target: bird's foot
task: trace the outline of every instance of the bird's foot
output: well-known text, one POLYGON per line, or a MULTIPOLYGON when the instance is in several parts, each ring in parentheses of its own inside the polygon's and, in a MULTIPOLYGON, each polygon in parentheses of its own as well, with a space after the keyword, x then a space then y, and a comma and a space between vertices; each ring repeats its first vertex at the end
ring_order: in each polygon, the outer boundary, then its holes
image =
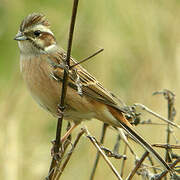
POLYGON ((48 61, 51 66, 55 69, 60 68, 66 71, 67 74, 69 71, 69 66, 66 64, 65 63, 63 60, 62 63, 56 63, 53 61, 48 57, 48 61))

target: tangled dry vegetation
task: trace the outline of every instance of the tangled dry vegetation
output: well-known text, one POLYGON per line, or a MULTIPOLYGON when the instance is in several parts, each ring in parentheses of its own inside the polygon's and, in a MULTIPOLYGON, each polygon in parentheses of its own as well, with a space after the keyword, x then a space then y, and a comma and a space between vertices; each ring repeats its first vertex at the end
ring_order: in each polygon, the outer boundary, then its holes
MULTIPOLYGON (((180 136, 179 129, 179 112, 180 100, 179 96, 180 88, 179 84, 180 50, 179 46, 180 28, 180 9, 179 2, 174 0, 152 1, 137 0, 115 1, 81 1, 81 7, 79 12, 78 31, 74 40, 73 53, 76 57, 83 57, 93 51, 92 47, 98 49, 100 44, 105 49, 104 53, 87 64, 83 64, 110 89, 117 93, 130 104, 140 101, 127 109, 135 113, 136 128, 153 146, 174 170, 173 179, 179 179, 179 140, 180 136), (173 91, 166 90, 155 92, 156 96, 151 96, 152 92, 164 88, 170 89, 173 91), (162 100, 162 95, 165 97, 166 101, 162 100), (107 71, 113 72, 108 75, 107 71)), ((154 159, 131 139, 127 136, 131 151, 118 132, 104 124, 102 128, 101 137, 99 138, 101 123, 97 121, 86 122, 87 128, 75 131, 72 136, 61 147, 55 166, 49 168, 51 161, 50 150, 52 145, 50 141, 55 135, 55 120, 38 107, 31 98, 21 78, 19 71, 19 56, 17 46, 12 40, 22 18, 35 11, 44 13, 52 20, 53 28, 62 47, 66 47, 66 41, 70 8, 72 1, 40 1, 35 0, 27 1, 18 0, 14 1, 2 0, 0 4, 0 20, 3 25, 0 29, 0 47, 1 51, 0 64, 0 81, 1 85, 0 96, 1 117, 0 132, 0 146, 1 150, 0 157, 1 162, 0 179, 12 180, 23 180, 42 179, 46 176, 52 179, 107 179, 150 179, 155 178, 170 179, 170 174, 162 169, 154 159), (50 176, 53 170, 54 175, 50 176)), ((62 132, 67 124, 64 120, 62 132)))

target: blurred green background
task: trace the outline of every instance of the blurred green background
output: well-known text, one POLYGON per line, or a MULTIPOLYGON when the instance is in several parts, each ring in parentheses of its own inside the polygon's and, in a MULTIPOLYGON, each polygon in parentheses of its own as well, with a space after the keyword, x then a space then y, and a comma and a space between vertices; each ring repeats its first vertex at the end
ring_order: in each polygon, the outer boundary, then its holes
MULTIPOLYGON (((167 117, 167 106, 166 102, 162 96, 152 96, 153 92, 164 88, 172 90, 176 95, 176 105, 177 111, 176 122, 180 123, 179 119, 180 93, 180 30, 180 1, 176 0, 132 0, 121 1, 117 0, 80 0, 74 38, 73 49, 72 55, 77 59, 81 59, 91 54, 100 48, 105 48, 104 52, 97 56, 92 60, 83 64, 90 72, 110 90, 115 93, 130 105, 136 102, 143 103, 155 111, 167 117)), ((72 4, 72 0, 0 0, 0 87, 0 117, 1 121, 0 126, 0 147, 1 151, 0 156, 0 179, 11 180, 22 180, 43 179, 47 174, 51 158, 50 153, 51 145, 50 141, 55 137, 56 120, 50 115, 38 106, 32 99, 26 88, 19 71, 19 50, 17 44, 13 39, 18 30, 21 20, 30 13, 35 12, 40 12, 47 15, 60 46, 66 49, 72 4)), ((88 179, 93 166, 96 150, 84 136, 83 136, 64 173, 62 179, 88 179)), ((140 126, 136 127, 146 139, 152 143, 161 143, 165 142, 166 126, 140 126)), ((96 179, 115 179, 115 177, 102 159, 97 170, 96 179)), ((83 122, 94 136, 99 137, 102 123, 96 120, 89 122, 83 122)), ((116 138, 116 133, 109 129, 105 143, 107 147, 112 149, 116 138)), ((133 162, 130 156, 127 162, 126 175, 133 166, 133 162)), ((143 112, 145 119, 150 118, 155 122, 160 122, 159 120, 143 112)), ((111 160, 119 170, 120 161, 111 160)), ((141 155, 143 151, 138 144, 138 154, 141 155)), ((80 127, 73 132, 74 137, 79 132, 80 127)), ((175 130, 178 139, 180 137, 180 133, 175 130)), ((164 158, 164 151, 159 151, 162 155, 164 158)), ((123 152, 123 143, 121 147, 121 152, 123 152)), ((172 143, 175 143, 174 138, 172 138, 172 143)), ((64 126, 68 123, 64 121, 64 126)), ((137 175, 135 179, 140 179, 137 175)))

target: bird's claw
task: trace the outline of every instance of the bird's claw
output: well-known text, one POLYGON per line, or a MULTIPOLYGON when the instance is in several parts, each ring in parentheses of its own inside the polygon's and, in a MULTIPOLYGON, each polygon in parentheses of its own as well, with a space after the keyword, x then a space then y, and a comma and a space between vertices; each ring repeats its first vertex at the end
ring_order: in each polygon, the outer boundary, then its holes
POLYGON ((62 106, 58 105, 57 113, 59 118, 62 118, 62 115, 64 115, 64 111, 65 107, 60 107, 62 106))
POLYGON ((60 68, 66 71, 67 74, 69 71, 69 66, 68 65, 64 63, 64 61, 61 63, 56 63, 53 61, 48 57, 48 61, 50 64, 54 69, 59 68, 60 68))

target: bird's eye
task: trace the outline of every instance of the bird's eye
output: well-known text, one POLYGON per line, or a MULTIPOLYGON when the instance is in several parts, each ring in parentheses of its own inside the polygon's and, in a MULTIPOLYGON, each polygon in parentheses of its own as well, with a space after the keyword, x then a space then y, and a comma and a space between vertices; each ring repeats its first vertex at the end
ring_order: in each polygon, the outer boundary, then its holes
POLYGON ((41 33, 41 31, 40 30, 36 30, 35 32, 34 30, 34 34, 37 38, 41 33))

